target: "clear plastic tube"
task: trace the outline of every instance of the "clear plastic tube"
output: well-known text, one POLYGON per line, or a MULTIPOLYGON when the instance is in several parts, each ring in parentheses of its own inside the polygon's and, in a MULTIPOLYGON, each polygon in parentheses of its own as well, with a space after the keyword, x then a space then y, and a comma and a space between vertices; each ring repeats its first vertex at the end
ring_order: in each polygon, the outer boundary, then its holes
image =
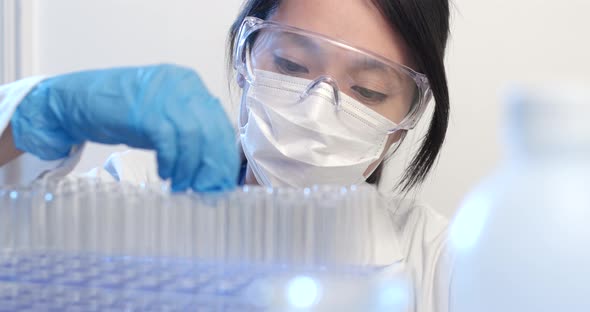
MULTIPOLYGON (((0 295, 5 296, 15 289, 4 285, 15 285, 20 301, 13 304, 25 306, 49 302, 58 309, 74 309, 79 304, 90 309, 146 309, 200 307, 214 310, 244 310, 288 304, 288 300, 257 298, 255 303, 249 293, 259 281, 280 281, 280 287, 290 287, 290 279, 311 275, 324 277, 334 273, 336 277, 348 276, 343 282, 355 287, 369 283, 375 271, 368 266, 374 257, 375 237, 372 233, 373 224, 383 204, 375 190, 369 186, 355 187, 320 186, 306 189, 273 189, 246 186, 231 193, 219 194, 172 194, 160 184, 135 186, 122 183, 108 183, 87 179, 65 179, 40 182, 29 188, 8 188, 0 190, 0 295), (47 287, 44 299, 25 294, 38 292, 42 284, 47 287)), ((286 290, 278 292, 264 287, 267 297, 283 297, 286 290)))

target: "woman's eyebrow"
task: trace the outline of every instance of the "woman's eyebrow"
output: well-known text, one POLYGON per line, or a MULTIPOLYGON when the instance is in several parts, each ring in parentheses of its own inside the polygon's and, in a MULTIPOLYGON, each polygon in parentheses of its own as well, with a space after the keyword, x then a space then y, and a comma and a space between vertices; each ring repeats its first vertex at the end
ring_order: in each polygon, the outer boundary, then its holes
POLYGON ((395 81, 401 82, 407 79, 402 73, 388 65, 375 59, 371 59, 366 57, 358 57, 350 62, 351 66, 349 67, 351 72, 355 72, 356 73, 369 71, 378 72, 387 75, 391 76, 395 81))
POLYGON ((352 63, 353 64, 353 68, 356 68, 366 70, 378 70, 387 71, 390 67, 376 60, 366 59, 368 58, 362 57, 358 57, 360 58, 355 58, 352 63))
POLYGON ((351 70, 356 71, 380 71, 384 73, 390 73, 393 71, 391 67, 377 60, 361 56, 360 57, 356 57, 351 60, 350 65, 351 70))
POLYGON ((281 35, 281 40, 283 40, 287 41, 312 52, 320 53, 323 50, 320 45, 314 40, 310 38, 300 35, 292 33, 285 33, 281 35))

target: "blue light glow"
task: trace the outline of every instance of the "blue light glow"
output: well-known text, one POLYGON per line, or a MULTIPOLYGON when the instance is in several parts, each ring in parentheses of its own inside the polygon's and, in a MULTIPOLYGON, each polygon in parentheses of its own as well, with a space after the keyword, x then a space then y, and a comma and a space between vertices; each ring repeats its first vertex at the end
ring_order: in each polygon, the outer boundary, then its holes
POLYGON ((467 199, 457 215, 451 227, 450 236, 451 242, 456 249, 461 250, 465 250, 473 248, 477 243, 488 217, 491 204, 489 199, 482 194, 475 194, 467 199))
POLYGON ((317 282, 313 279, 309 277, 303 276, 299 276, 290 281, 287 287, 287 297, 289 302, 293 307, 301 309, 306 309, 311 307, 316 304, 319 300, 320 294, 320 288, 317 282))
POLYGON ((401 282, 392 283, 387 285, 381 289, 378 298, 379 310, 389 310, 393 309, 398 310, 405 310, 409 303, 409 293, 407 287, 404 283, 401 282))

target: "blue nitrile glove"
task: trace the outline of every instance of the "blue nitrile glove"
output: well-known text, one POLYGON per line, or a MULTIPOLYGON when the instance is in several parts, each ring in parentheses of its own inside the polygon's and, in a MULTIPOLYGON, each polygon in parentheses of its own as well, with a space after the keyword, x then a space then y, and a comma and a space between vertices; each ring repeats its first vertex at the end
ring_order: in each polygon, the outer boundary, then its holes
POLYGON ((32 90, 19 106, 11 121, 15 144, 18 149, 35 155, 45 160, 54 160, 67 156, 73 145, 79 144, 87 140, 105 144, 125 144, 131 147, 156 150, 157 154, 159 176, 164 179, 171 178, 173 189, 178 192, 189 188, 202 192, 227 190, 235 186, 239 172, 239 160, 234 131, 219 101, 210 94, 197 74, 189 69, 171 65, 160 65, 147 67, 99 70, 68 74, 45 80, 32 90))

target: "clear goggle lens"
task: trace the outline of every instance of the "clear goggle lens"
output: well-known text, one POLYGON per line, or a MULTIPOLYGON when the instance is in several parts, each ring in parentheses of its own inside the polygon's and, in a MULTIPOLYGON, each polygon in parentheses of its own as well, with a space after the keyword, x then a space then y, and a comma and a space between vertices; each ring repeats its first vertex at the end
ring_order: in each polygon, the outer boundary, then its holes
POLYGON ((423 75, 413 72, 409 69, 374 56, 368 53, 319 35, 270 22, 249 18, 242 27, 236 53, 236 61, 242 63, 237 65, 238 69, 242 68, 248 80, 254 81, 256 72, 265 71, 312 81, 320 77, 331 77, 337 84, 338 90, 398 125, 405 124, 412 128, 426 104, 429 92, 427 80, 423 75), (250 29, 247 28, 250 21, 250 29))

